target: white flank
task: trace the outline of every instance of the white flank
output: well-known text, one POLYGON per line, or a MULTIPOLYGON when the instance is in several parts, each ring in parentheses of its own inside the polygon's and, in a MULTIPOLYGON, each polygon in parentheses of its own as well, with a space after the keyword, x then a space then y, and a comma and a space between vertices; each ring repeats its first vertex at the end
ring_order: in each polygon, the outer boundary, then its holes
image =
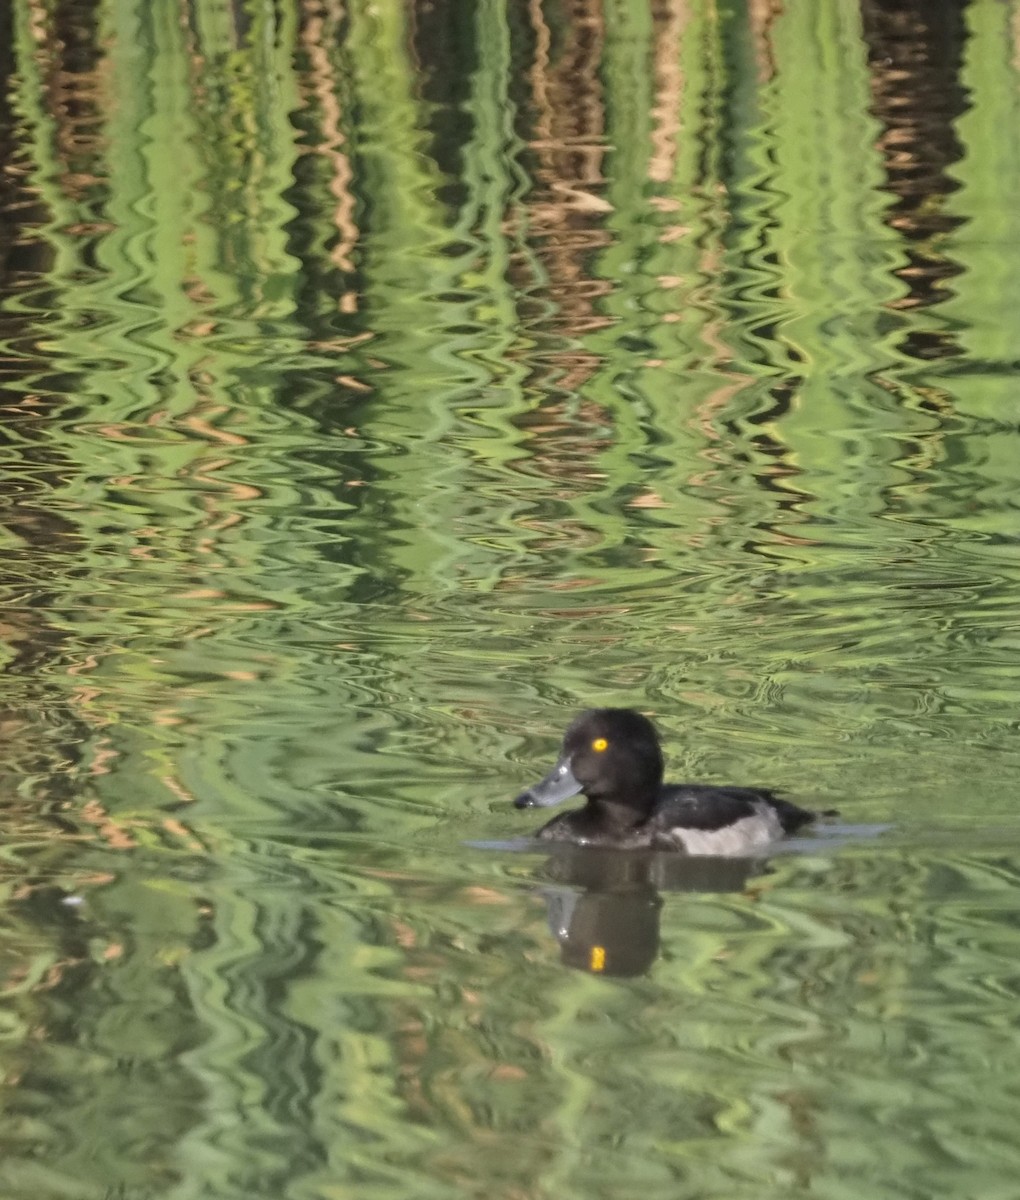
POLYGON ((731 825, 715 830, 703 830, 678 828, 670 831, 670 836, 687 854, 705 856, 748 856, 764 848, 783 835, 783 828, 772 806, 762 803, 755 805, 755 814, 738 820, 731 825))

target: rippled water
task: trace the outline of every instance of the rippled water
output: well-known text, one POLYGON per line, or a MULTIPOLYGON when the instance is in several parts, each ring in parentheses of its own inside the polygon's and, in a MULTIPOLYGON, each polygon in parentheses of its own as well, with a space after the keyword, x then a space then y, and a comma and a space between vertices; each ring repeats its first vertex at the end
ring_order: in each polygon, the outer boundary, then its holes
POLYGON ((0 18, 0 342, 3 736, 0 1191, 12 1200, 444 1198, 1014 1197, 1020 1098, 1014 1080, 1020 938, 1020 643, 1016 347, 1020 342, 1020 18, 1012 3, 599 4, 397 5, 280 0, 274 5, 16 2, 0 18), (590 704, 637 705, 660 723, 673 776, 769 784, 841 817, 764 864, 533 852, 509 798, 548 765, 569 716, 590 704))

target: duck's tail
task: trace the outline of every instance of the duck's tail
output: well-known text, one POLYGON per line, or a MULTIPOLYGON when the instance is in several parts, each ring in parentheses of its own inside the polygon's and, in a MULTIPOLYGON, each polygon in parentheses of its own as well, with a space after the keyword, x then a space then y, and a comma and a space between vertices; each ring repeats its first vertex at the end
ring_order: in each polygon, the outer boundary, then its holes
POLYGON ((803 808, 772 793, 769 798, 785 833, 790 834, 822 817, 826 817, 838 815, 836 810, 814 811, 803 808))

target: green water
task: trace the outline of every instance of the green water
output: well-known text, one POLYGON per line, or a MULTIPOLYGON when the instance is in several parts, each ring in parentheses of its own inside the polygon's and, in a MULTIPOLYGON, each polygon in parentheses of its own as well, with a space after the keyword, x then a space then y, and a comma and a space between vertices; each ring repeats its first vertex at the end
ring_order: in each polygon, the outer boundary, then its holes
POLYGON ((638 3, 434 3, 13 0, 0 17, 0 448, 1 559, 0 1192, 6 1200, 753 1200, 958 1197, 1015 1200, 1018 1168, 1020 973, 1020 439, 1020 19, 1015 3, 638 3), (518 848, 536 821, 508 801, 548 766, 572 713, 591 704, 637 705, 659 722, 673 776, 771 785, 841 818, 764 865, 546 856, 518 848))

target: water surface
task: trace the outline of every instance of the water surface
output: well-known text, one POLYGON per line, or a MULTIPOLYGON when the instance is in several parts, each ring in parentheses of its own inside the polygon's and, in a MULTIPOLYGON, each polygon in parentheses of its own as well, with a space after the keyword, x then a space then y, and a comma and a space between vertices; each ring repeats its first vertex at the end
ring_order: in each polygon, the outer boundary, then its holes
POLYGON ((1013 1198, 1017 1172, 1015 1059, 1020 865, 1016 345, 1020 344, 1018 12, 997 0, 854 5, 791 0, 781 11, 733 3, 400 5, 17 2, 0 21, 2 520, 2 1070, 6 1099, 0 1180, 10 1200, 490 1198, 1013 1198), (674 777, 766 784, 841 817, 766 863, 537 853, 509 799, 548 765, 572 713, 593 704, 636 705, 657 719, 674 777))

